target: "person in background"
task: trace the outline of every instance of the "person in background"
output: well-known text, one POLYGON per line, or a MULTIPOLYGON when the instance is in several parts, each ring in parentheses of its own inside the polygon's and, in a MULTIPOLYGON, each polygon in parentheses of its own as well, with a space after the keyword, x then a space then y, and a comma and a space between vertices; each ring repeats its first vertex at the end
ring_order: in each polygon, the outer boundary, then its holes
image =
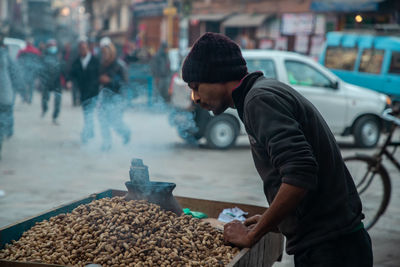
POLYGON ((38 45, 38 48, 41 53, 41 54, 43 57, 46 51, 46 43, 42 41, 40 41, 38 45))
POLYGON ((61 97, 62 91, 60 79, 62 69, 60 62, 58 58, 58 53, 57 42, 53 39, 47 40, 46 48, 43 59, 43 70, 41 73, 42 104, 42 118, 46 114, 51 93, 53 93, 54 97, 54 109, 52 117, 53 124, 58 125, 57 119, 59 115, 61 107, 61 97))
POLYGON ((98 41, 97 43, 96 38, 92 37, 88 39, 90 40, 88 42, 89 48, 89 50, 92 55, 97 56, 99 57, 100 53, 100 49, 98 45, 98 41))
POLYGON ((266 78, 261 71, 248 73, 246 62, 238 45, 226 36, 214 33, 206 33, 196 41, 183 63, 182 72, 183 80, 191 87, 194 102, 217 115, 222 114, 228 107, 235 108, 244 124, 249 137, 254 164, 263 182, 264 193, 270 205, 263 214, 249 218, 244 222, 234 221, 224 226, 224 241, 240 247, 251 247, 267 233, 278 230, 286 236, 286 253, 294 255, 295 267, 321 266, 326 267, 368 267, 373 265, 373 256, 370 236, 362 224, 363 215, 361 201, 352 178, 344 162, 334 136, 318 110, 303 96, 289 86, 273 79, 266 78))
POLYGON ((5 33, 0 30, 0 160, 1 158, 2 147, 4 140, 10 138, 13 134, 14 128, 13 109, 15 98, 15 92, 19 87, 23 86, 20 82, 19 74, 17 68, 11 59, 7 48, 4 44, 5 33))
POLYGON ((168 55, 168 48, 167 43, 163 42, 160 46, 159 50, 157 52, 152 59, 150 63, 152 74, 153 75, 157 92, 162 98, 165 102, 169 102, 169 96, 168 91, 170 83, 171 75, 170 67, 170 63, 168 55))
POLYGON ((78 106, 80 105, 80 101, 79 90, 75 84, 72 84, 71 88, 68 88, 67 83, 70 79, 69 75, 71 72, 71 68, 76 56, 77 55, 73 53, 72 45, 68 42, 64 44, 64 47, 61 54, 62 70, 62 76, 61 83, 63 88, 71 89, 72 93, 71 95, 72 97, 72 105, 74 106, 78 106))
POLYGON ((127 40, 124 44, 123 49, 123 57, 122 57, 126 64, 128 64, 136 62, 139 60, 135 44, 134 42, 131 42, 127 40))
POLYGON ((78 48, 79 50, 79 55, 72 64, 71 70, 69 76, 75 87, 79 88, 80 96, 80 101, 82 106, 84 119, 84 127, 81 136, 82 143, 87 143, 90 139, 94 137, 94 113, 97 102, 97 98, 99 91, 99 70, 100 64, 98 59, 90 52, 88 44, 85 40, 79 42, 78 48))
POLYGON ((129 143, 131 134, 130 130, 123 121, 123 113, 127 105, 126 96, 126 85, 128 81, 128 76, 126 66, 123 61, 117 58, 116 48, 108 37, 104 37, 100 42, 101 52, 101 58, 100 75, 99 79, 101 88, 100 97, 100 101, 99 118, 103 140, 102 150, 107 151, 111 149, 111 127, 123 138, 123 144, 129 143))
POLYGON ((23 94, 23 98, 24 102, 31 104, 36 83, 38 77, 42 67, 41 57, 42 53, 33 44, 33 38, 30 37, 26 39, 26 47, 18 52, 17 57, 18 63, 20 67, 23 74, 24 89, 23 94))

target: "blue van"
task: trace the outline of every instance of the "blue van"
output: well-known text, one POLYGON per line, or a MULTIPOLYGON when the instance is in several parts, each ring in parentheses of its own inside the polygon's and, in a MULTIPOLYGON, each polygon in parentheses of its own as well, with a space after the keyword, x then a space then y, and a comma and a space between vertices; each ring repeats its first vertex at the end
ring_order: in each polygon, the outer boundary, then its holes
POLYGON ((400 37, 392 36, 382 36, 370 34, 366 34, 343 32, 331 32, 327 34, 327 39, 321 55, 319 59, 320 63, 328 68, 346 82, 371 89, 388 95, 397 100, 400 99, 400 37))

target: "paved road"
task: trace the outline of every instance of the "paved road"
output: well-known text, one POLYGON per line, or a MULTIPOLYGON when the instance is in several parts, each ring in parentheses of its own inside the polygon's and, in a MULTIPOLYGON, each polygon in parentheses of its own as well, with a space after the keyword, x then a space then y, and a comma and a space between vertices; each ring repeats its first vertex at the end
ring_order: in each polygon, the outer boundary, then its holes
MULTIPOLYGON (((142 158, 150 168, 151 179, 175 182, 177 186, 173 194, 183 196, 245 203, 264 206, 266 202, 262 190, 262 184, 253 166, 246 136, 241 137, 236 148, 226 151, 217 151, 190 146, 181 141, 174 129, 168 125, 166 112, 159 108, 156 112, 150 112, 137 106, 125 113, 125 119, 132 131, 132 141, 124 147, 119 136, 113 135, 113 149, 107 153, 100 151, 101 139, 98 133, 98 124, 96 124, 96 137, 93 142, 85 146, 80 145, 79 136, 83 121, 80 107, 71 107, 70 96, 67 92, 63 97, 63 104, 58 126, 52 124, 50 114, 40 119, 39 95, 35 95, 34 102, 31 106, 17 102, 15 109, 15 136, 4 144, 3 158, 0 162, 0 189, 5 190, 6 196, 0 198, 0 227, 4 226, 63 204, 109 188, 124 189, 124 182, 129 179, 128 171, 131 157, 142 158)), ((390 166, 393 184, 393 192, 391 204, 385 215, 371 232, 374 245, 375 266, 400 266, 400 256, 398 252, 400 241, 400 182, 399 175, 394 168, 390 166)), ((284 261, 275 266, 294 266, 291 257, 285 255, 284 261)), ((348 155, 358 151, 343 143, 343 154, 348 155)))

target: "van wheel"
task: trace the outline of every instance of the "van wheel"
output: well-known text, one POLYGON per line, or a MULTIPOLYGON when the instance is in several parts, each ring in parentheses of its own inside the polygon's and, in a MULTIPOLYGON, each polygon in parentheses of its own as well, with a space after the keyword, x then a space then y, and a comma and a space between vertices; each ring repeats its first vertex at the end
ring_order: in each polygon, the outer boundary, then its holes
POLYGON ((237 138, 239 131, 239 127, 237 121, 233 118, 231 116, 222 114, 213 118, 208 124, 206 130, 206 138, 208 147, 216 149, 226 149, 231 147, 235 142, 237 138))
POLYGON ((359 147, 366 148, 370 148, 375 147, 379 140, 381 130, 379 121, 375 118, 371 116, 364 116, 357 120, 354 126, 354 128, 353 132, 355 140, 355 144, 359 147))

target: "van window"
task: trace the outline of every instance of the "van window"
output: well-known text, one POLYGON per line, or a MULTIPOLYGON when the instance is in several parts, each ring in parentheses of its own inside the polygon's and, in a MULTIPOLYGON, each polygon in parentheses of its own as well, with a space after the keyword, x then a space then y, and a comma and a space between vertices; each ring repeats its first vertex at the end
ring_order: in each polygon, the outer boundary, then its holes
POLYGON ((302 62, 296 61, 291 61, 287 60, 289 61, 285 61, 285 67, 287 72, 288 78, 289 83, 293 85, 298 85, 318 87, 331 87, 331 83, 330 79, 314 68, 307 64, 302 62))
POLYGON ((359 71, 362 72, 370 73, 375 74, 380 74, 384 55, 384 50, 368 49, 364 49, 366 50, 363 50, 361 59, 360 64, 359 71))
POLYGON ((246 59, 247 65, 249 72, 259 71, 263 72, 265 77, 274 79, 278 79, 277 78, 275 67, 273 60, 267 59, 246 59))
POLYGON ((396 74, 400 74, 400 52, 396 52, 392 51, 391 61, 389 71, 389 73, 396 74))
POLYGON ((325 66, 328 68, 334 69, 349 70, 353 70, 357 56, 357 52, 358 53, 356 48, 336 47, 327 47, 325 58, 325 66))

